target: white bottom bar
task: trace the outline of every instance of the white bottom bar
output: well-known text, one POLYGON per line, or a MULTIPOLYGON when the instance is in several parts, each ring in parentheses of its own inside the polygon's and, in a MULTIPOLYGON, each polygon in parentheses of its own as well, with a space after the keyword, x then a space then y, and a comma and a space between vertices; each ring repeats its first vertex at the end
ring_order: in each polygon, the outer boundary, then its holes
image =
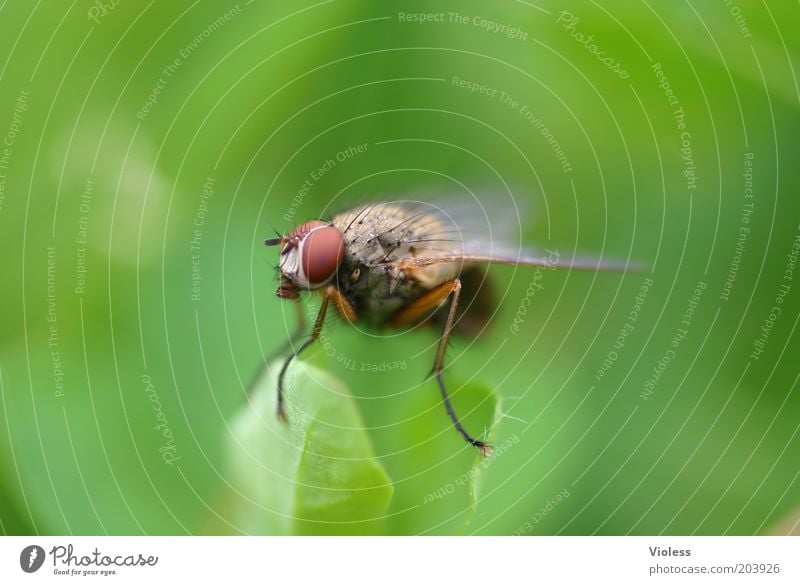
POLYGON ((0 537, 0 583, 65 582, 172 583, 195 579, 245 583, 246 578, 268 583, 382 584, 437 583, 457 585, 507 583, 559 583, 567 580, 596 583, 800 583, 800 537, 459 537, 399 538, 225 537, 0 537))

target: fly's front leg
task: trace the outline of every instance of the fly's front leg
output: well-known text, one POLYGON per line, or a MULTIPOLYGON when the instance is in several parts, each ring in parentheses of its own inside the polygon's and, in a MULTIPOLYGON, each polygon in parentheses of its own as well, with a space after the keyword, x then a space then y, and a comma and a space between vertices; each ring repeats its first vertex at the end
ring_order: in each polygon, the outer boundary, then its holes
POLYGON ((314 327, 311 334, 308 339, 286 358, 280 372, 278 377, 277 398, 277 404, 276 413, 279 419, 285 421, 286 417, 284 406, 284 394, 283 396, 285 374, 294 358, 298 357, 303 351, 317 340, 320 334, 326 315, 329 302, 331 295, 326 291, 324 291, 321 307, 315 321, 314 327))
POLYGON ((247 396, 250 397, 257 386, 258 381, 262 378, 265 371, 272 360, 282 355, 290 348, 294 346, 305 333, 307 328, 306 317, 301 302, 295 299, 294 304, 296 315, 296 324, 293 332, 288 339, 275 350, 265 356, 263 362, 259 368, 257 373, 251 380, 246 392, 247 396))
POLYGON ((356 310, 345 296, 334 285, 329 285, 322 293, 322 304, 315 321, 314 327, 310 336, 297 350, 287 357, 279 374, 278 380, 277 407, 277 415, 279 419, 286 421, 283 392, 285 374, 294 358, 298 357, 303 351, 317 340, 321 332, 327 312, 328 305, 332 301, 335 308, 345 319, 349 323, 355 322, 357 318, 356 310))
POLYGON ((270 355, 270 360, 285 353, 289 348, 294 346, 305 333, 307 329, 307 319, 302 304, 299 299, 294 301, 296 316, 296 325, 294 331, 284 344, 283 344, 270 355))
POLYGON ((451 403, 442 375, 442 368, 449 338, 454 326, 461 292, 461 281, 457 278, 441 285, 426 293, 412 303, 395 314, 389 321, 390 325, 398 326, 413 323, 440 307, 450 298, 450 306, 434 364, 433 373, 437 379, 446 410, 454 426, 465 441, 479 449, 483 455, 488 457, 491 453, 492 448, 488 443, 474 438, 463 427, 451 403))

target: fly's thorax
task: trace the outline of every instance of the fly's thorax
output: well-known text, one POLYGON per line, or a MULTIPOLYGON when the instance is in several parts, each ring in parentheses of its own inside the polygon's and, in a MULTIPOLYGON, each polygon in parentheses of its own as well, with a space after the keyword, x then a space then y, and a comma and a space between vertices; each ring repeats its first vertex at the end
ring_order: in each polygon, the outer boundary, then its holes
POLYGON ((414 258, 458 255, 463 249, 459 230, 440 213, 432 213, 433 209, 423 205, 414 206, 385 202, 360 207, 334 217, 331 223, 342 232, 345 242, 345 257, 337 279, 338 285, 350 298, 375 299, 382 303, 396 297, 403 300, 411 300, 420 294, 457 276, 461 267, 459 263, 443 263, 420 266, 413 265, 414 258))
POLYGON ((342 293, 351 300, 370 294, 370 291, 380 287, 384 273, 383 269, 372 268, 365 264, 356 260, 346 252, 345 256, 335 280, 336 285, 342 293))
POLYGON ((371 266, 400 260, 420 254, 428 256, 456 251, 463 248, 458 228, 441 213, 436 213, 434 207, 422 205, 409 206, 399 203, 381 202, 360 207, 338 215, 332 221, 334 226, 340 229, 344 237, 347 254, 356 262, 371 266))

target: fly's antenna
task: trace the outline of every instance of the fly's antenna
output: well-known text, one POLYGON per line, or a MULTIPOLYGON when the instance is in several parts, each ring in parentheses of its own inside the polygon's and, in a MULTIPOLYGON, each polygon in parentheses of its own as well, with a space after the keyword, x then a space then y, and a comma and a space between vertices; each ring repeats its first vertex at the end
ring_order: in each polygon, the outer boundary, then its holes
POLYGON ((276 229, 274 225, 268 222, 269 227, 274 233, 276 237, 274 238, 269 238, 264 241, 265 246, 273 246, 278 245, 282 242, 283 238, 282 234, 276 229))

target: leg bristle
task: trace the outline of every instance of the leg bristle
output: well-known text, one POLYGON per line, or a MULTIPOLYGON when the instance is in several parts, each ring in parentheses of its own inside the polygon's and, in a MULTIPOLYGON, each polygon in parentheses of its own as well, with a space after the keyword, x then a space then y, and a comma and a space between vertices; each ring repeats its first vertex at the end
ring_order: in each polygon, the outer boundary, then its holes
POLYGON ((479 441, 474 444, 479 450, 484 457, 487 458, 491 457, 493 453, 493 446, 488 443, 479 441))

